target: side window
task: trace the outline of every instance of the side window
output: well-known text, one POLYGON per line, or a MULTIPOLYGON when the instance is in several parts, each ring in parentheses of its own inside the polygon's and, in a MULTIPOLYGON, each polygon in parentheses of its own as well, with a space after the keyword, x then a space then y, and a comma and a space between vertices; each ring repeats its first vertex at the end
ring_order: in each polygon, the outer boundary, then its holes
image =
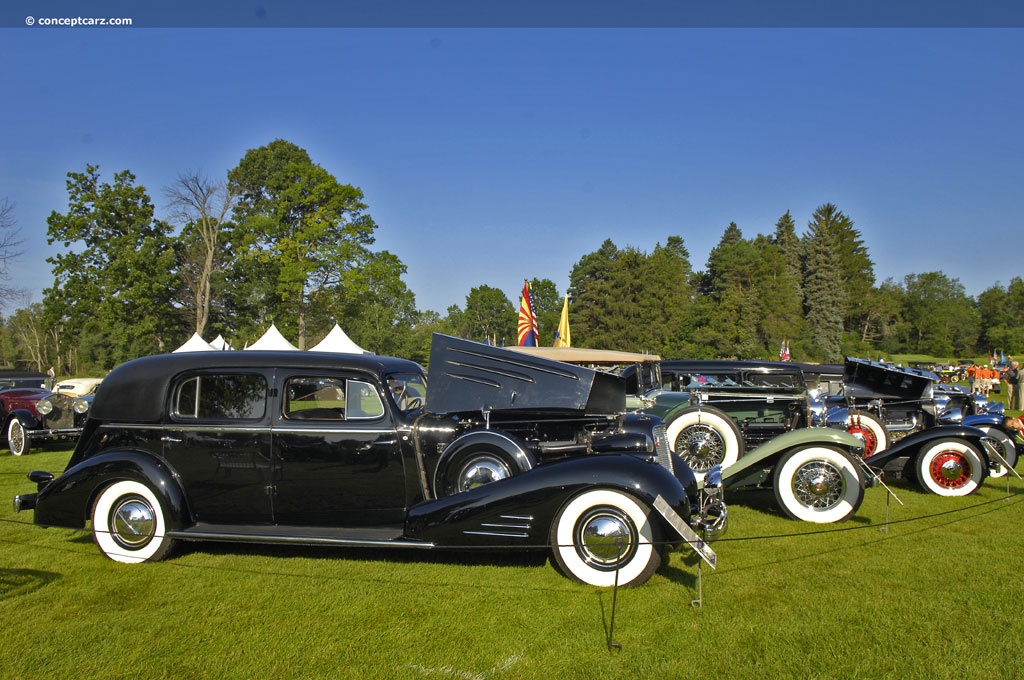
POLYGON ((179 384, 174 391, 173 415, 179 418, 208 419, 256 420, 265 416, 267 385, 264 376, 247 374, 211 374, 191 377, 179 384))
POLYGON ((360 419, 373 419, 381 417, 384 413, 384 407, 379 394, 372 384, 363 381, 349 380, 346 406, 347 418, 351 420, 360 419))
POLYGON ((345 419, 346 380, 339 378, 303 376, 288 379, 285 388, 284 415, 285 419, 306 420, 334 420, 339 421, 345 419))
POLYGON ((295 420, 307 420, 330 421, 373 419, 381 417, 384 413, 384 407, 377 390, 370 382, 331 377, 302 376, 289 379, 286 383, 284 409, 284 418, 295 420))

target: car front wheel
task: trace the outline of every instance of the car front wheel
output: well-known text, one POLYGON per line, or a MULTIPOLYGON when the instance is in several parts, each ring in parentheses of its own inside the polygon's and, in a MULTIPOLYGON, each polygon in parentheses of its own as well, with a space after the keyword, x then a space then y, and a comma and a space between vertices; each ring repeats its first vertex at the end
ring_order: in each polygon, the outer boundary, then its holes
POLYGON ((775 467, 773 483, 775 497, 784 513, 793 519, 816 523, 831 523, 845 521, 855 513, 863 501, 864 491, 854 459, 841 451, 825 447, 814 446, 793 450, 784 454, 775 467))
POLYGON ((27 454, 30 448, 30 441, 27 433, 24 427, 20 422, 17 417, 12 417, 8 425, 7 437, 10 450, 13 455, 19 456, 27 454))
POLYGON ((102 491, 94 506, 92 514, 92 529, 95 541, 100 550, 110 559, 124 563, 135 563, 159 561, 169 553, 174 541, 166 536, 166 521, 164 511, 159 500, 149 487, 137 482, 125 480, 113 483, 102 491))
POLYGON ((640 585, 648 580, 660 566, 662 557, 661 547, 655 544, 655 533, 650 520, 650 510, 641 502, 629 495, 611 489, 597 489, 580 494, 570 501, 559 513, 552 526, 550 540, 556 565, 563 574, 583 583, 600 587, 640 585))
POLYGON ((923 489, 941 496, 967 496, 979 488, 984 478, 984 467, 980 453, 968 442, 957 439, 944 439, 932 443, 923 450, 916 461, 916 469, 919 483, 923 489))

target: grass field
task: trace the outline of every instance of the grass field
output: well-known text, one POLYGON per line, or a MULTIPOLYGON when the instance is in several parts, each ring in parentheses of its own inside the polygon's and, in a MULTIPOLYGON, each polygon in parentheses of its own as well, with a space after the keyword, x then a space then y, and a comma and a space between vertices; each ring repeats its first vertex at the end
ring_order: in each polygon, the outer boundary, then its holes
POLYGON ((823 527, 784 520, 766 492, 730 495, 731 527, 725 541, 717 543, 718 570, 698 569, 692 555, 676 553, 648 584, 616 593, 577 584, 558 575, 542 558, 194 544, 156 565, 122 565, 102 558, 88 533, 34 527, 29 513, 14 515, 9 499, 34 489, 24 476, 31 469, 61 470, 69 451, 0 457, 0 676, 6 678, 541 678, 985 678, 1021 676, 1024 532, 1024 482, 989 479, 975 496, 950 499, 926 494, 903 482, 893 487, 905 505, 888 501, 884 489, 869 489, 859 515, 845 524, 823 527), (607 644, 614 604, 614 649, 607 644), (703 607, 690 605, 702 593, 703 607))

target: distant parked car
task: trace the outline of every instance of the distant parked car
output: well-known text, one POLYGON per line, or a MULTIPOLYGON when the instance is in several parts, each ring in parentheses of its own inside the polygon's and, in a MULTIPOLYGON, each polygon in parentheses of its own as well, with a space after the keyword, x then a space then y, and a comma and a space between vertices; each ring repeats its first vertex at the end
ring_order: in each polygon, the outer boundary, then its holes
POLYGON ((36 388, 45 388, 48 377, 46 374, 38 372, 16 371, 0 371, 0 389, 13 387, 36 388))
POLYGON ((52 391, 59 393, 77 397, 94 394, 102 382, 102 378, 76 378, 59 381, 54 387, 52 391))
POLYGON ((11 453, 18 456, 27 454, 35 444, 63 442, 68 443, 76 441, 81 434, 93 396, 75 397, 65 394, 57 394, 41 388, 7 388, 0 390, 0 415, 3 419, 3 428, 11 453))
POLYGON ((62 475, 39 471, 29 474, 38 491, 15 497, 16 510, 33 510, 37 525, 83 528, 89 520, 97 546, 108 558, 129 564, 164 559, 177 541, 244 541, 268 543, 432 549, 550 550, 553 562, 566 576, 595 586, 634 585, 646 581, 660 565, 665 545, 689 545, 710 562, 715 558, 706 541, 725 528, 726 512, 719 485, 710 482, 701 491, 691 470, 669 450, 660 418, 625 412, 625 382, 616 376, 437 334, 431 348, 429 376, 413 361, 374 355, 259 351, 167 354, 135 360, 113 370, 98 393, 83 435, 62 475))

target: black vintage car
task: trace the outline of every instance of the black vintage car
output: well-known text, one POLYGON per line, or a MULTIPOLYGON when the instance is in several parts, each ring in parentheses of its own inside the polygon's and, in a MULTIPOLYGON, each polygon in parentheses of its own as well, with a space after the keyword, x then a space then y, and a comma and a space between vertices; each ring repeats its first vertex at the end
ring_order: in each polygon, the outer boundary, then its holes
POLYGON ((714 482, 699 491, 692 471, 669 451, 660 418, 624 413, 625 390, 622 378, 446 336, 434 336, 428 382, 417 364, 401 359, 368 355, 246 351, 160 355, 129 362, 108 375, 96 396, 85 431, 63 474, 30 473, 39 491, 15 497, 16 509, 34 509, 37 525, 83 528, 89 520, 99 550, 114 560, 132 563, 162 559, 176 541, 223 541, 416 548, 551 550, 557 568, 568 576, 597 586, 641 584, 658 568, 664 546, 688 543, 711 562, 715 556, 704 541, 723 529, 726 511, 714 482))

